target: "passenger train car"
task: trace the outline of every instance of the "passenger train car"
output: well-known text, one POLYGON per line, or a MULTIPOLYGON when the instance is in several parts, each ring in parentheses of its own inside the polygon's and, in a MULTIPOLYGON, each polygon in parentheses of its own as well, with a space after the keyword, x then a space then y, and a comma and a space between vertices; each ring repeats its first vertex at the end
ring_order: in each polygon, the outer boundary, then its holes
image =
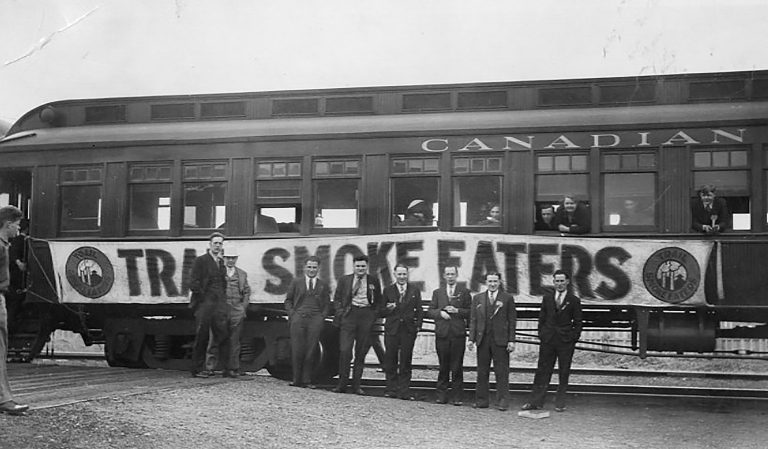
MULTIPOLYGON (((765 296, 768 249, 768 71, 591 79, 72 100, 41 105, 19 119, 0 142, 0 203, 18 205, 30 219, 26 280, 12 295, 20 307, 14 313, 11 347, 18 357, 33 358, 55 328, 79 332, 86 343, 105 342, 107 360, 116 366, 188 367, 194 320, 188 307, 190 261, 206 251, 208 234, 221 230, 240 254, 239 265, 249 273, 253 294, 243 337, 243 365, 247 369, 269 368, 275 375, 285 374, 291 355, 282 303, 287 286, 311 254, 322 257, 321 277, 331 282, 350 270, 354 254, 370 255, 372 272, 388 284, 395 262, 406 263, 426 299, 440 284, 444 265, 459 265, 460 280, 480 292, 486 271, 501 271, 505 288, 515 295, 522 318, 533 319, 555 269, 571 271, 574 291, 584 299, 586 329, 622 329, 632 334, 631 351, 639 355, 679 353, 714 354, 718 338, 767 338, 768 300, 765 296), (733 213, 733 229, 713 237, 692 232, 690 206, 701 184, 715 184, 733 213), (579 237, 543 229, 542 208, 559 205, 564 193, 574 194, 588 211, 592 231, 579 237)), ((336 333, 329 325, 318 352, 321 376, 334 375, 336 333)))

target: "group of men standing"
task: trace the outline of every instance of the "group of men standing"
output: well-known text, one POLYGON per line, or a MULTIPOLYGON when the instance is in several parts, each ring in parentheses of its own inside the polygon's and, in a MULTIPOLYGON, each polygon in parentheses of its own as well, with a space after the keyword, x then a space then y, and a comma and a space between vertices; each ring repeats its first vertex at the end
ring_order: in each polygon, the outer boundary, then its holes
MULTIPOLYGON (((353 258, 353 273, 339 277, 332 299, 330 285, 318 277, 321 260, 313 255, 305 261, 303 275, 294 278, 288 289, 285 306, 289 319, 292 356, 292 387, 316 388, 313 379, 315 351, 323 331, 325 319, 333 315, 334 325, 340 329, 338 382, 333 391, 365 395, 360 385, 373 324, 380 317, 384 317, 385 354, 383 362, 386 379, 385 396, 416 400, 410 390, 413 348, 425 314, 435 321, 435 344, 439 365, 436 403, 463 405, 463 361, 466 348, 477 351, 477 383, 474 408, 490 407, 489 378, 492 365, 496 380, 495 406, 503 411, 509 408, 509 353, 515 350, 517 313, 513 296, 503 291, 501 275, 496 272, 488 272, 485 277, 486 291, 472 296, 467 288, 458 283, 458 267, 446 266, 443 271, 444 285, 434 290, 428 308, 423 310, 420 289, 410 283, 408 266, 397 264, 394 269, 395 282, 383 289, 377 276, 369 275, 368 256, 360 255, 353 258)), ((218 348, 225 377, 239 376, 239 332, 250 295, 246 273, 235 266, 237 255, 223 252, 224 235, 216 233, 210 236, 209 251, 195 260, 191 275, 192 306, 195 311, 197 328, 194 350, 194 377, 209 377, 205 362, 209 336, 218 348)), ((562 270, 553 274, 554 290, 544 296, 539 318, 540 353, 530 401, 523 405, 524 410, 541 408, 556 360, 559 366, 560 381, 555 410, 564 411, 569 371, 576 342, 581 334, 581 306, 579 298, 568 290, 569 276, 562 270)))
MULTIPOLYGON (((463 405, 463 361, 466 348, 477 349, 477 385, 474 408, 490 407, 489 381, 491 365, 496 377, 496 407, 503 411, 509 408, 509 353, 514 351, 517 314, 513 297, 501 289, 501 276, 495 272, 487 273, 485 279, 487 290, 472 297, 468 289, 458 284, 458 267, 446 266, 443 271, 444 286, 434 290, 428 308, 423 310, 420 290, 408 281, 408 267, 398 263, 394 269, 395 282, 382 290, 378 278, 368 274, 368 257, 361 255, 353 259, 353 273, 339 278, 332 301, 329 285, 318 278, 320 260, 314 256, 306 260, 303 276, 296 278, 290 286, 285 303, 289 315, 293 363, 293 386, 312 388, 313 352, 318 343, 325 318, 335 312, 334 323, 340 330, 339 380, 333 391, 343 393, 349 391, 362 396, 361 380, 372 327, 379 316, 384 317, 385 356, 383 362, 386 379, 385 396, 411 400, 415 399, 410 390, 413 348, 425 314, 435 320, 435 344, 439 365, 436 403, 463 405), (467 322, 469 326, 467 345, 467 322)), ((531 400, 522 407, 527 410, 541 407, 557 359, 560 369, 560 382, 556 402, 556 411, 565 410, 565 395, 573 350, 581 332, 581 305, 578 297, 568 291, 568 274, 558 270, 553 276, 555 291, 545 295, 539 319, 540 355, 531 400)))

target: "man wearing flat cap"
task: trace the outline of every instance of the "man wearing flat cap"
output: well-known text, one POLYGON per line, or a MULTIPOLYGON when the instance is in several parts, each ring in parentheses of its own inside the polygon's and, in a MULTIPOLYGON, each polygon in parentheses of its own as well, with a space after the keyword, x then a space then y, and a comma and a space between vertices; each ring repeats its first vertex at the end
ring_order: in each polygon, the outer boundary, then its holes
POLYGON ((240 354, 241 348, 240 337, 250 298, 251 290, 247 280, 247 273, 236 266, 239 255, 235 248, 227 248, 223 256, 226 270, 226 322, 227 336, 217 346, 214 338, 209 339, 209 345, 207 353, 206 367, 211 372, 217 364, 216 355, 220 358, 224 377, 238 378, 242 373, 240 373, 240 354))

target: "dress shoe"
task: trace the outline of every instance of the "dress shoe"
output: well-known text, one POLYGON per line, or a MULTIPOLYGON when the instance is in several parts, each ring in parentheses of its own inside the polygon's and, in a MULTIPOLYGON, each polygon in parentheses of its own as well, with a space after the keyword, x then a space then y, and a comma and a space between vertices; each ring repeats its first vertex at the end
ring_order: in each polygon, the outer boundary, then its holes
POLYGON ((566 409, 566 407, 564 406, 556 406, 554 410, 557 412, 564 412, 566 409))
POLYGON ((332 391, 336 393, 344 393, 346 392, 346 388, 341 386, 334 387, 332 391))
POLYGON ((487 404, 473 403, 472 407, 475 408, 482 409, 487 408, 490 406, 487 404))
POLYGON ((303 388, 304 386, 304 384, 296 382, 292 382, 288 384, 290 385, 288 386, 294 387, 298 387, 303 388))
POLYGON ((384 397, 389 398, 394 398, 396 397, 395 393, 389 392, 385 392, 384 395, 384 397))
POLYGON ((309 384, 305 384, 305 388, 312 389, 316 389, 318 388, 317 385, 310 383, 309 384))
POLYGON ((363 396, 367 394, 360 388, 356 388, 358 389, 354 389, 353 392, 354 394, 363 396))
POLYGON ((454 400, 453 402, 452 400, 452 405, 457 406, 463 406, 463 402, 460 400, 454 400))
POLYGON ((29 408, 29 406, 24 404, 18 404, 13 401, 8 401, 0 404, 0 413, 5 413, 11 415, 20 415, 25 413, 29 408))
POLYGON ((416 400, 415 396, 411 395, 403 395, 405 396, 401 396, 400 399, 405 400, 414 401, 416 400))
POLYGON ((212 375, 213 374, 208 371, 193 371, 191 375, 196 378, 208 378, 212 376, 212 375))
POLYGON ((447 404, 448 401, 444 398, 439 398, 434 401, 438 404, 447 404))
POLYGON ((504 404, 499 404, 496 408, 500 411, 507 411, 508 409, 508 405, 504 404))
POLYGON ((531 403, 525 403, 521 408, 521 410, 538 410, 540 407, 531 403))

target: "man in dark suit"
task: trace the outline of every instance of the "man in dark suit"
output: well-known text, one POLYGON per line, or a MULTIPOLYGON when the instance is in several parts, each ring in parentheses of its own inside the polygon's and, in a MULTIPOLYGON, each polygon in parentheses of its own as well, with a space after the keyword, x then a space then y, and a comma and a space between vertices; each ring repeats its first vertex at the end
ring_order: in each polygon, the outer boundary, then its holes
MULTIPOLYGON (((190 303, 196 317, 196 333, 193 354, 193 363, 192 376, 197 377, 210 377, 211 373, 205 370, 205 362, 209 336, 210 332, 219 348, 226 344, 227 333, 226 269, 222 259, 224 239, 224 234, 216 232, 209 237, 209 250, 194 260, 191 275, 190 289, 192 293, 190 303)), ((222 366, 229 366, 227 353, 220 354, 222 366)))
POLYGON ((530 401, 522 406, 522 410, 534 410, 543 407, 547 390, 553 371, 556 358, 559 368, 559 381, 555 405, 555 410, 561 412, 565 410, 565 401, 571 364, 576 343, 579 339, 582 327, 582 313, 580 299, 568 290, 569 278, 568 273, 558 269, 553 275, 555 290, 544 295, 540 311, 538 328, 540 343, 538 363, 533 385, 530 401))
POLYGON ((501 280, 500 275, 495 272, 487 272, 486 277, 487 291, 473 296, 470 315, 469 344, 470 351, 477 345, 477 384, 474 408, 487 408, 489 404, 489 374, 492 359, 496 380, 496 406, 501 411, 506 411, 509 405, 509 353, 515 350, 516 320, 517 316, 513 296, 500 290, 501 280))
POLYGON ((443 276, 446 282, 446 286, 434 290, 428 310, 427 315, 435 320, 435 344, 439 365, 439 372, 436 386, 437 394, 437 403, 444 404, 450 402, 458 406, 462 405, 463 387, 463 361, 466 343, 466 322, 470 315, 471 297, 469 290, 457 285, 458 271, 457 266, 445 266, 443 276))
POLYGON ((386 375, 387 385, 384 393, 385 397, 399 397, 406 400, 416 400, 410 391, 413 348, 417 334, 421 327, 423 316, 423 310, 421 304, 421 292, 415 287, 408 283, 408 269, 405 265, 397 264, 394 270, 396 282, 384 289, 383 295, 386 306, 382 314, 386 317, 384 326, 385 334, 385 362, 384 367, 386 375))
POLYGON ((355 350, 352 380, 352 390, 355 394, 364 395, 364 391, 360 387, 366 352, 368 348, 367 343, 374 321, 383 308, 380 283, 376 277, 368 275, 368 256, 361 255, 355 257, 353 261, 353 274, 342 276, 338 281, 333 301, 335 312, 334 322, 341 330, 340 341, 339 383, 333 391, 341 393, 345 392, 349 381, 353 346, 355 350))
POLYGON ((732 222, 732 216, 724 199, 716 197, 716 187, 712 185, 705 185, 700 188, 698 194, 700 198, 692 200, 691 205, 692 229, 696 231, 711 235, 720 233, 730 229, 732 222))
POLYGON ((314 355, 323 328, 325 317, 330 316, 330 290, 329 285, 317 277, 321 260, 315 256, 311 256, 305 261, 304 276, 295 278, 289 287, 285 302, 285 307, 289 315, 292 358, 293 382, 289 385, 300 387, 316 388, 312 381, 314 355))

